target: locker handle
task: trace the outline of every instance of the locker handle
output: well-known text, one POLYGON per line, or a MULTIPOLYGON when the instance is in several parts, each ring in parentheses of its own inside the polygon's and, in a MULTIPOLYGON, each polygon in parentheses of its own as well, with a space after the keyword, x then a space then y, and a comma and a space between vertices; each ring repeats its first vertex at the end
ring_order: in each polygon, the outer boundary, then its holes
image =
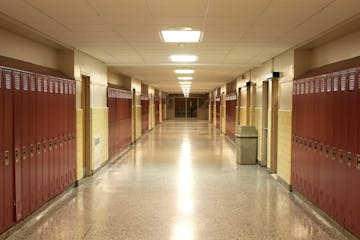
POLYGON ((326 146, 326 158, 330 157, 329 156, 330 150, 329 151, 329 146, 326 146))
POLYGON ((347 164, 350 168, 351 164, 352 156, 351 152, 348 152, 347 155, 347 164))
POLYGON ((56 141, 58 141, 56 137, 54 140, 54 146, 56 150, 58 146, 57 147, 58 142, 56 141))
POLYGON ((43 151, 46 152, 47 148, 47 144, 45 140, 43 143, 43 151))
POLYGON ((358 154, 357 157, 356 163, 357 169, 360 169, 360 154, 358 154))
POLYGON ((4 154, 4 162, 5 166, 8 166, 10 163, 9 155, 9 151, 5 151, 4 154))
POLYGON ((319 148, 320 152, 320 155, 322 155, 323 151, 323 144, 320 144, 319 148))
POLYGON ((16 147, 15 152, 15 161, 18 162, 19 160, 19 151, 16 147))
POLYGON ((27 153, 25 145, 23 148, 22 146, 22 158, 23 160, 26 159, 26 155, 27 153))
POLYGON ((49 143, 49 151, 52 151, 52 140, 50 138, 49 143))
POLYGON ((30 156, 33 157, 34 155, 34 146, 32 143, 30 146, 30 156))
POLYGON ((39 143, 37 143, 37 154, 40 155, 41 151, 41 144, 39 143))
POLYGON ((344 155, 343 150, 340 150, 339 153, 339 162, 342 163, 343 163, 344 155))
POLYGON ((336 160, 336 150, 334 147, 332 150, 332 160, 336 160))
POLYGON ((62 141, 62 137, 59 138, 59 144, 61 148, 63 145, 62 141))
POLYGON ((312 142, 309 142, 309 149, 312 150, 313 149, 313 145, 312 142))
POLYGON ((315 144, 314 142, 313 147, 314 152, 317 152, 318 147, 316 142, 315 144))

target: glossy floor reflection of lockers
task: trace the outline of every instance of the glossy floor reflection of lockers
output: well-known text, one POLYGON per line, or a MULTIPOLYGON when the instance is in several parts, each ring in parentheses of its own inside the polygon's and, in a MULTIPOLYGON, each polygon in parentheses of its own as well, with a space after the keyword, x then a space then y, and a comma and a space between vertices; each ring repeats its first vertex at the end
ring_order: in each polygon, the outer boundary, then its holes
POLYGON ((281 239, 348 239, 323 218, 310 209, 307 205, 276 182, 263 168, 256 166, 240 166, 235 163, 235 147, 205 121, 190 121, 168 121, 160 125, 143 138, 118 161, 106 167, 93 177, 86 179, 80 187, 69 192, 50 211, 36 217, 8 239, 22 239, 148 239, 281 239))

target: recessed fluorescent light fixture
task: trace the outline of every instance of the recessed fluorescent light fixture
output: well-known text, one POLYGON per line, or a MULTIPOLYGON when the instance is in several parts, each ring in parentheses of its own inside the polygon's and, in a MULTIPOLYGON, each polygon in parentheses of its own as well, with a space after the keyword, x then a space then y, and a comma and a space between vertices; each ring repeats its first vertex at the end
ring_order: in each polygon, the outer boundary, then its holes
POLYGON ((200 42, 201 35, 201 31, 197 31, 191 30, 187 31, 181 30, 162 30, 161 33, 162 39, 164 42, 171 43, 193 43, 200 42))
POLYGON ((192 85, 192 83, 190 82, 186 82, 180 81, 179 84, 182 85, 192 85))
POLYGON ((183 77, 178 77, 178 80, 193 80, 193 77, 187 76, 181 76, 183 77))
POLYGON ((199 59, 198 58, 196 55, 169 55, 171 56, 169 58, 171 62, 185 63, 188 62, 195 62, 199 59))
POLYGON ((177 69, 176 68, 175 73, 180 74, 193 74, 194 73, 194 69, 177 69))

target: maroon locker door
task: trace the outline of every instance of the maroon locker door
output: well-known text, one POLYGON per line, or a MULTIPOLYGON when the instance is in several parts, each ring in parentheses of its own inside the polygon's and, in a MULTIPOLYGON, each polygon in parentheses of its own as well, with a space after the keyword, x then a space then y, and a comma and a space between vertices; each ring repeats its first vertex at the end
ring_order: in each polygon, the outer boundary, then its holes
POLYGON ((318 117, 320 133, 319 136, 319 165, 320 170, 319 177, 319 207, 323 209, 323 210, 327 210, 327 204, 325 200, 326 188, 328 161, 325 150, 325 142, 327 131, 327 125, 326 127, 327 118, 326 120, 327 114, 327 104, 326 97, 327 99, 326 86, 326 75, 323 75, 319 77, 320 79, 320 90, 318 103, 319 105, 319 110, 318 117))
POLYGON ((233 141, 235 141, 235 129, 236 125, 235 121, 236 115, 235 117, 236 109, 236 92, 232 92, 234 93, 228 93, 226 97, 226 135, 233 141))
POLYGON ((37 185, 36 193, 37 197, 37 207, 39 207, 43 204, 44 200, 43 195, 43 187, 44 189, 43 180, 43 160, 42 137, 42 119, 43 115, 42 96, 43 93, 42 88, 42 76, 37 74, 36 79, 36 133, 36 159, 37 165, 36 163, 37 169, 36 168, 37 175, 36 179, 37 185))
POLYGON ((148 132, 149 126, 149 120, 148 122, 149 114, 149 101, 148 96, 142 95, 141 96, 141 103, 142 109, 141 107, 142 115, 142 135, 143 135, 148 132))
POLYGON ((109 130, 108 137, 108 146, 109 158, 112 158, 113 156, 112 136, 112 124, 113 114, 112 103, 111 92, 111 88, 108 87, 107 96, 107 103, 109 115, 108 120, 108 132, 109 130))
POLYGON ((319 99, 319 90, 320 92, 319 86, 318 77, 313 77, 310 83, 311 105, 311 145, 308 151, 311 151, 311 155, 312 163, 311 162, 312 170, 312 185, 311 192, 312 198, 314 203, 318 204, 319 200, 319 180, 320 168, 318 150, 319 141, 319 137, 318 116, 317 116, 319 109, 319 105, 317 104, 319 99))
POLYGON ((341 224, 345 223, 345 218, 346 212, 345 208, 346 202, 346 173, 347 169, 346 164, 346 153, 348 148, 347 143, 347 138, 348 130, 347 121, 349 109, 347 85, 348 78, 347 77, 347 71, 339 72, 337 77, 339 86, 336 102, 336 107, 337 117, 335 125, 336 133, 335 138, 336 138, 337 158, 334 165, 336 174, 335 174, 333 179, 334 183, 334 189, 335 199, 337 199, 336 206, 337 211, 336 212, 337 219, 341 224))
POLYGON ((21 94, 21 118, 20 122, 21 130, 21 156, 22 166, 21 170, 22 180, 22 191, 23 213, 23 218, 30 214, 31 210, 30 202, 31 182, 30 176, 31 172, 30 156, 29 152, 30 142, 30 112, 31 114, 30 107, 30 102, 29 79, 29 74, 25 72, 21 72, 21 86, 20 90, 21 94))
POLYGON ((29 139, 29 152, 28 157, 29 155, 30 173, 30 211, 33 212, 37 207, 37 178, 36 145, 36 89, 36 81, 35 74, 31 73, 29 75, 29 95, 30 99, 29 103, 30 107, 29 108, 29 134, 30 132, 29 139))
POLYGON ((326 173, 325 180, 325 199, 326 211, 332 216, 334 216, 334 211, 333 186, 332 182, 333 176, 333 163, 335 160, 333 159, 335 151, 334 151, 333 139, 334 135, 332 127, 334 122, 334 101, 333 82, 333 78, 332 74, 327 74, 326 79, 326 123, 325 121, 326 127, 326 135, 324 143, 325 143, 325 154, 326 160, 325 175, 326 173))
POLYGON ((72 81, 72 85, 71 110, 72 119, 71 120, 72 140, 72 162, 71 160, 72 166, 72 183, 75 182, 76 178, 76 82, 74 81, 72 81))
POLYGON ((49 112, 51 108, 51 104, 50 85, 49 78, 46 76, 42 76, 42 82, 41 105, 42 105, 41 112, 42 116, 40 121, 41 127, 42 148, 43 164, 43 199, 45 203, 50 197, 51 180, 50 179, 50 164, 49 159, 51 154, 50 151, 50 142, 51 136, 49 135, 50 131, 49 122, 49 112))
POLYGON ((54 98, 55 96, 55 107, 54 120, 53 118, 54 124, 54 160, 55 164, 54 168, 55 182, 55 195, 56 195, 61 191, 60 178, 60 148, 59 144, 60 130, 61 123, 60 119, 61 115, 61 111, 60 106, 61 104, 59 84, 59 79, 55 78, 54 79, 55 93, 54 98))
POLYGON ((160 113, 159 110, 160 112, 159 108, 160 104, 159 99, 158 97, 155 97, 155 102, 154 100, 155 104, 155 125, 158 125, 160 123, 160 119, 159 117, 160 113))
MULTIPOLYGON (((15 223, 14 208, 13 204, 15 191, 14 190, 14 167, 13 138, 13 88, 11 71, 7 69, 0 69, 0 107, 1 111, 0 116, 0 131, 2 136, 0 142, 1 153, 0 180, 0 191, 2 195, 0 202, 0 212, 1 216, 0 225, 0 233, 1 233, 10 227, 15 223)), ((20 213, 21 215, 21 208, 20 213)))
POLYGON ((216 128, 220 129, 220 97, 217 97, 216 100, 216 128))
POLYGON ((68 80, 64 80, 64 99, 65 103, 66 119, 65 134, 64 138, 65 152, 65 157, 64 161, 66 165, 65 168, 65 183, 68 187, 71 183, 71 157, 70 153, 71 153, 70 149, 71 143, 71 118, 69 90, 69 82, 68 80))
POLYGON ((165 116, 166 106, 166 98, 162 98, 162 121, 165 121, 166 120, 165 116))
POLYGON ((58 102, 59 119, 58 126, 58 137, 59 157, 59 192, 61 192, 65 187, 65 169, 66 163, 65 165, 65 160, 64 141, 63 143, 64 137, 64 132, 66 117, 65 108, 64 110, 65 104, 65 102, 63 96, 64 95, 63 80, 61 79, 57 79, 59 87, 58 102))
POLYGON ((348 71, 348 75, 349 115, 347 123, 349 130, 347 142, 348 149, 347 158, 347 181, 346 192, 347 190, 346 198, 347 202, 346 203, 347 210, 346 211, 345 226, 356 236, 360 238, 360 208, 359 204, 360 200, 360 191, 358 184, 360 181, 360 149, 359 145, 360 131, 358 126, 360 119, 359 109, 360 93, 360 68, 355 68, 348 71))
MULTIPOLYGON (((304 166, 303 158, 304 142, 304 128, 303 126, 305 121, 302 117, 302 121, 299 121, 299 126, 298 124, 299 131, 298 152, 298 163, 299 169, 298 167, 299 177, 299 189, 298 187, 299 192, 305 195, 304 192, 305 187, 303 186, 305 185, 304 180, 304 170, 303 172, 304 166)), ((304 116, 304 101, 303 103, 304 97, 305 87, 304 80, 299 80, 299 90, 300 88, 299 95, 299 116, 304 116)))
POLYGON ((49 198, 52 198, 55 194, 55 156, 54 145, 55 133, 54 129, 56 128, 55 121, 55 112, 56 108, 55 104, 56 100, 55 98, 54 79, 50 77, 48 77, 49 85, 48 106, 48 140, 48 165, 49 187, 49 198))

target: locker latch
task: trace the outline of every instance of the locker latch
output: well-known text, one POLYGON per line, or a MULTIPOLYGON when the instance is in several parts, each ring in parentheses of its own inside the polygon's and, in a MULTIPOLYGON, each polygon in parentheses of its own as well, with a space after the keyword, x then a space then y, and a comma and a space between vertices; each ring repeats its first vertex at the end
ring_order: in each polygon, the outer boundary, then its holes
POLYGON ((18 162, 19 160, 19 150, 17 149, 15 149, 15 162, 18 162))
POLYGON ((344 155, 344 154, 343 150, 340 150, 339 153, 339 162, 342 163, 343 163, 344 155))
POLYGON ((10 163, 9 155, 9 151, 5 151, 4 154, 4 162, 5 166, 8 166, 10 163))
POLYGON ((26 153, 26 147, 24 147, 26 146, 22 147, 22 159, 26 159, 26 155, 27 151, 26 153))
POLYGON ((319 148, 320 154, 321 156, 323 152, 323 144, 320 144, 319 148))
POLYGON ((330 153, 329 146, 326 146, 326 151, 325 149, 326 154, 326 158, 328 158, 330 153))
POLYGON ((360 168, 360 154, 358 154, 356 160, 356 165, 359 170, 360 168))
POLYGON ((55 138, 54 141, 54 148, 57 149, 58 145, 57 146, 58 142, 57 138, 55 138))
POLYGON ((304 147, 306 151, 308 144, 306 140, 304 142, 304 147))
POLYGON ((347 155, 347 165, 350 167, 351 166, 352 156, 351 152, 348 152, 347 155))
POLYGON ((319 144, 315 143, 314 142, 313 147, 314 152, 317 152, 318 146, 318 145, 319 144))
POLYGON ((336 160, 336 148, 333 148, 332 151, 332 160, 336 160))
POLYGON ((47 150, 47 144, 45 140, 43 143, 43 152, 46 152, 47 150))
POLYGON ((37 143, 37 154, 40 155, 41 151, 41 144, 39 143, 37 143))
POLYGON ((61 149, 63 145, 63 142, 62 144, 63 138, 61 136, 59 139, 59 144, 61 149))
POLYGON ((53 150, 52 149, 52 140, 50 138, 49 143, 49 151, 53 150))
POLYGON ((309 150, 313 150, 313 144, 310 140, 309 145, 309 150))
POLYGON ((34 144, 30 145, 30 156, 33 157, 34 155, 34 145, 32 145, 34 144))

